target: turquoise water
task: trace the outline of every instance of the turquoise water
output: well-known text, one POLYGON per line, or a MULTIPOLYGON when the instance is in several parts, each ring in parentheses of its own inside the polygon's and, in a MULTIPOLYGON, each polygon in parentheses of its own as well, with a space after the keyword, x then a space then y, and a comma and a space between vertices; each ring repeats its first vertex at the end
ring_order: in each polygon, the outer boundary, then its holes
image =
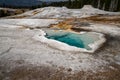
POLYGON ((80 48, 85 48, 89 50, 91 50, 91 48, 87 45, 91 43, 92 43, 96 40, 98 39, 96 38, 92 37, 96 35, 86 33, 82 34, 78 34, 70 32, 62 31, 57 31, 49 30, 51 31, 46 31, 47 35, 45 36, 49 39, 53 39, 61 42, 66 43, 69 45, 74 46, 80 48))

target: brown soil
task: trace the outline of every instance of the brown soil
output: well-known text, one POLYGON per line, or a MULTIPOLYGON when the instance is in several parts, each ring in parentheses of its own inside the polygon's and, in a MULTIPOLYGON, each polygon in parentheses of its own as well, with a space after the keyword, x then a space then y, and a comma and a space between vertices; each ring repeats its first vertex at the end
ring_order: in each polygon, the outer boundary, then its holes
POLYGON ((97 15, 99 16, 94 16, 86 18, 77 18, 79 19, 75 18, 65 19, 65 20, 57 24, 49 26, 51 27, 49 28, 56 28, 64 30, 69 30, 67 29, 72 30, 77 32, 82 31, 89 31, 91 30, 87 30, 85 29, 86 30, 79 28, 82 27, 86 27, 87 25, 87 27, 91 25, 88 23, 93 23, 108 24, 112 25, 111 24, 113 25, 117 25, 119 28, 120 24, 120 15, 116 16, 102 16, 104 15, 101 16, 97 15))
POLYGON ((120 24, 120 15, 116 16, 94 16, 86 18, 78 19, 81 21, 85 21, 92 22, 96 23, 94 22, 99 23, 112 24, 120 24))
MULTIPOLYGON (((22 18, 28 17, 28 15, 22 15, 22 16, 13 16, 13 17, 11 16, 10 18, 12 18, 12 19, 22 19, 22 18)), ((8 17, 9 18, 9 17, 8 17)))
MULTIPOLYGON (((106 69, 106 71, 93 73, 94 72, 89 71, 87 72, 81 71, 77 73, 73 74, 69 73, 69 70, 67 74, 62 71, 64 70, 57 70, 47 67, 42 66, 36 67, 29 67, 31 66, 27 67, 28 66, 20 67, 16 68, 6 74, 5 77, 7 76, 10 78, 6 80, 119 80, 120 78, 120 66, 116 65, 112 65, 118 69, 106 69)), ((1 77, 1 80, 3 79, 4 80, 4 77, 1 77)))
POLYGON ((50 28, 57 28, 65 30, 71 29, 73 25, 70 24, 72 20, 66 20, 57 24, 51 25, 50 28))

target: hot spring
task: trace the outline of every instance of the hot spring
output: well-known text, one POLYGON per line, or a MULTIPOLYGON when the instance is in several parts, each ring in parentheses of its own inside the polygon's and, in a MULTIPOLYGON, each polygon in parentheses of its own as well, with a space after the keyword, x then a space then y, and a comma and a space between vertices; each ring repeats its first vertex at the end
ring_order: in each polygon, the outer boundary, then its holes
POLYGON ((39 34, 38 32, 33 38, 36 40, 41 42, 42 43, 48 44, 46 45, 50 47, 48 48, 52 48, 65 51, 72 51, 87 52, 92 53, 98 49, 106 40, 104 36, 104 34, 93 32, 82 32, 78 33, 69 31, 61 30, 46 30, 46 28, 43 32, 43 30, 39 30, 39 34))
MULTIPOLYGON (((90 45, 95 43, 95 42, 100 40, 100 38, 98 34, 93 32, 78 33, 66 31, 60 31, 56 30, 58 31, 53 30, 44 31, 46 32, 45 38, 46 37, 49 39, 58 41, 69 45, 69 46, 76 47, 81 49, 92 50, 93 46, 92 48, 90 45)), ((56 44, 51 44, 54 45, 56 44)))

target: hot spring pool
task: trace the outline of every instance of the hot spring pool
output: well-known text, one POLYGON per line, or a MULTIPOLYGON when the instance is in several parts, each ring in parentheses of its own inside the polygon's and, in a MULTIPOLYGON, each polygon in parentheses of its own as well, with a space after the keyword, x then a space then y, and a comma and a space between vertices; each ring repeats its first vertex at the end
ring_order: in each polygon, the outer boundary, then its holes
POLYGON ((51 48, 67 51, 77 51, 84 52, 88 52, 92 53, 100 47, 106 40, 103 34, 94 32, 91 32, 77 33, 69 31, 59 30, 40 30, 40 31, 35 37, 34 35, 34 39, 35 39, 50 46, 51 48))
POLYGON ((93 49, 88 45, 91 44, 98 40, 98 38, 99 40, 98 35, 90 33, 84 33, 82 34, 70 32, 64 31, 58 31, 50 30, 45 32, 48 33, 44 36, 47 37, 49 39, 53 39, 67 44, 71 46, 73 46, 79 48, 84 48, 88 50, 89 50, 93 49))

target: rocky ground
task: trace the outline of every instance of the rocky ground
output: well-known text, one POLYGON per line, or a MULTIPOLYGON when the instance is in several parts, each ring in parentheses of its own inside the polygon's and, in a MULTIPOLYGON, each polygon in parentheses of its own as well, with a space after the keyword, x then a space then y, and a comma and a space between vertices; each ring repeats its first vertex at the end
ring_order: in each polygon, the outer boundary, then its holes
MULTIPOLYGON (((75 14, 76 13, 71 13, 74 17, 70 18, 45 19, 1 19, 0 22, 0 80, 119 80, 120 78, 120 48, 119 50, 120 44, 120 15, 108 15, 95 15, 94 17, 92 12, 92 16, 78 18, 74 16, 75 14), (38 41, 34 39, 35 34, 40 34, 40 29, 45 30, 53 29, 58 30, 66 30, 79 32, 82 31, 91 31, 98 32, 104 34, 107 41, 96 51, 93 53, 87 53, 71 51, 65 51, 59 50, 44 43, 38 41)), ((44 17, 38 12, 39 17, 44 17)), ((25 12, 24 14, 20 14, 22 15, 26 14, 25 12)), ((57 14, 54 14, 54 18, 55 16, 57 14)), ((51 13, 49 10, 49 14, 51 13)), ((83 11, 85 10, 80 10, 83 11)), ((18 18, 19 14, 17 17, 18 18)))

